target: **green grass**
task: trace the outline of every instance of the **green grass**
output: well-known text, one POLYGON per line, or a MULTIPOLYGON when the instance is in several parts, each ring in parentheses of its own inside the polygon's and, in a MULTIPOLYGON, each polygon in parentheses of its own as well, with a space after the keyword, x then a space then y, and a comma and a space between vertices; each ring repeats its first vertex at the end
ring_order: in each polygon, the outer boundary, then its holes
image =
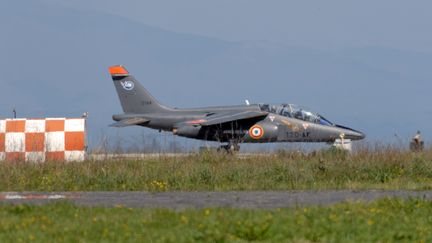
POLYGON ((282 151, 278 153, 261 156, 252 156, 244 158, 223 154, 209 153, 199 154, 183 157, 165 157, 136 160, 108 161, 89 161, 77 163, 61 163, 49 162, 40 164, 20 162, 0 162, 0 191, 156 191, 208 191, 256 190, 349 189, 394 189, 427 190, 432 188, 432 151, 426 151, 422 153, 414 153, 388 149, 372 151, 361 151, 351 155, 336 151, 319 152, 306 155, 298 153, 282 151))
POLYGON ((59 203, 42 206, 21 205, 17 206, 0 205, 0 242, 162 242, 219 242, 230 241, 243 242, 250 241, 285 242, 289 241, 300 242, 385 242, 401 241, 406 242, 432 242, 432 203, 418 199, 403 200, 393 199, 382 199, 369 204, 365 203, 348 202, 326 207, 315 207, 269 210, 255 210, 212 208, 196 210, 174 211, 165 209, 113 208, 96 208, 75 206, 67 203, 59 203))

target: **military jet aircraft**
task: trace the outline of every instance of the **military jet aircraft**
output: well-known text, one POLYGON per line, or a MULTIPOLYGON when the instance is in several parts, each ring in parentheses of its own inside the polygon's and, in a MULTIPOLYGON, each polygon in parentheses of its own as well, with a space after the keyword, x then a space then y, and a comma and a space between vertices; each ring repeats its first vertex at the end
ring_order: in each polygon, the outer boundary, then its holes
POLYGON ((238 151, 240 143, 296 142, 326 142, 331 143, 340 138, 351 140, 359 140, 365 137, 363 133, 347 127, 335 124, 318 114, 296 105, 288 104, 273 105, 269 104, 252 104, 186 109, 170 108, 159 103, 124 67, 119 65, 109 67, 109 71, 112 77, 124 114, 113 115, 113 120, 118 121, 110 126, 121 127, 136 125, 164 131, 169 131, 176 135, 190 138, 220 142, 227 144, 220 147, 232 151, 238 151))

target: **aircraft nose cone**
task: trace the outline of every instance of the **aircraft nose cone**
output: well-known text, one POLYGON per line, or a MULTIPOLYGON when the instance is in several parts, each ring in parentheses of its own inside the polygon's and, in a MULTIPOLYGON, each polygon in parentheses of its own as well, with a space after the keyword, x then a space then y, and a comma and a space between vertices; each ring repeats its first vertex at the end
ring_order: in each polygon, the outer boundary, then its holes
POLYGON ((355 131, 347 131, 349 132, 345 133, 345 137, 346 139, 357 140, 361 140, 365 138, 365 134, 361 132, 355 131))
POLYGON ((365 138, 365 134, 361 132, 347 127, 342 127, 344 126, 337 125, 337 127, 341 129, 341 133, 343 133, 345 139, 357 140, 361 140, 365 138))

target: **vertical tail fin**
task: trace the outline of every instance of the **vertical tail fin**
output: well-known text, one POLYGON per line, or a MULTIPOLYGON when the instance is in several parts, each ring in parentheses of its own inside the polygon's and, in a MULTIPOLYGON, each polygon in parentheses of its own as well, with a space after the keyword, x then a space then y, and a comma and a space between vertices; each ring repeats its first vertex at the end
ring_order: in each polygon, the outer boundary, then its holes
POLYGON ((170 110, 170 109, 160 104, 139 82, 138 82, 122 65, 108 67, 111 75, 124 112, 127 113, 133 113, 137 114, 148 113, 155 113, 162 112, 170 110))

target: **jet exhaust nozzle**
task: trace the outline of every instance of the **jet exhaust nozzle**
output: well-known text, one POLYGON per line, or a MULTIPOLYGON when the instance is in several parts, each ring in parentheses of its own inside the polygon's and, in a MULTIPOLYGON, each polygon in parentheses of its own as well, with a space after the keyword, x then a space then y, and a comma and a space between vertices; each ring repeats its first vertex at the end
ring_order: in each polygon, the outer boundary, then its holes
POLYGON ((181 126, 181 127, 173 129, 173 133, 176 135, 186 137, 193 137, 191 138, 197 137, 201 129, 201 126, 181 126))

